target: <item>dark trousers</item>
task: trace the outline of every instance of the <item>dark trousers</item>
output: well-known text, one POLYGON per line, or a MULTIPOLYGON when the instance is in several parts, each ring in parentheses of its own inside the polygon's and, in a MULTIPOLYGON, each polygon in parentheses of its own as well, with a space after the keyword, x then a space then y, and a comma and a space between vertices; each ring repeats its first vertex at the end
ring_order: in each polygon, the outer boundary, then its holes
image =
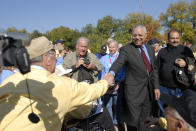
MULTIPOLYGON (((140 113, 138 113, 138 122, 137 126, 133 126, 127 125, 127 130, 130 131, 149 131, 146 127, 144 123, 145 119, 149 116, 151 116, 152 110, 152 103, 150 99, 149 92, 147 91, 145 100, 141 105, 140 109, 140 113)), ((123 131, 123 128, 121 128, 121 131, 123 131)), ((122 124, 122 121, 121 122, 122 124)))
POLYGON ((141 113, 140 112, 139 122, 138 131, 147 131, 146 127, 144 123, 145 119, 153 114, 151 112, 152 108, 152 105, 151 107, 152 103, 149 97, 149 93, 147 93, 146 96, 146 98, 142 106, 141 113))

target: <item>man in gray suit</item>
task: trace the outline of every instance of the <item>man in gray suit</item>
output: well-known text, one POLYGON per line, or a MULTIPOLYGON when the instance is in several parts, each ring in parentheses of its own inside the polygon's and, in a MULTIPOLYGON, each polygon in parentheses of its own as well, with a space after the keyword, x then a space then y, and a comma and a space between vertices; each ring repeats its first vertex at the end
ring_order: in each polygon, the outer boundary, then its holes
POLYGON ((147 32, 145 27, 141 25, 137 25, 139 26, 134 27, 132 31, 132 38, 133 38, 132 42, 121 48, 119 57, 118 58, 114 63, 110 69, 110 74, 111 72, 114 76, 118 73, 124 64, 125 70, 125 78, 124 91, 123 89, 124 95, 123 94, 124 99, 122 103, 124 103, 124 105, 120 105, 124 107, 123 111, 121 111, 121 121, 125 122, 129 131, 147 131, 147 127, 146 129, 144 123, 145 118, 152 115, 152 106, 155 100, 158 100, 160 96, 158 77, 158 73, 157 68, 155 64, 155 59, 154 50, 150 45, 146 45, 144 42, 147 35, 147 32))

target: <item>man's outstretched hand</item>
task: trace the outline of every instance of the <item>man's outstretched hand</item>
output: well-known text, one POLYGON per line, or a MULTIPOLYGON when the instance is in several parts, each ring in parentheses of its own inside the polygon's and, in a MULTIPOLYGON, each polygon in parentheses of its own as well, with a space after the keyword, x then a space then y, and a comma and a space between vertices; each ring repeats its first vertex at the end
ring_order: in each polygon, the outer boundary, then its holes
POLYGON ((114 84, 114 75, 113 77, 112 73, 108 73, 104 75, 104 79, 107 81, 108 81, 109 86, 112 87, 114 84))

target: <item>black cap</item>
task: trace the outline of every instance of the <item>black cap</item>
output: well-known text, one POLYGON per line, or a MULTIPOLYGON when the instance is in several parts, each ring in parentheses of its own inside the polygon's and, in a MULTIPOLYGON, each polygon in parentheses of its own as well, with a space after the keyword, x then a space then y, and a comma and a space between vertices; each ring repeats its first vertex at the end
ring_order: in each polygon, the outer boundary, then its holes
POLYGON ((184 91, 182 96, 178 98, 176 96, 172 96, 167 94, 161 94, 160 100, 167 104, 169 106, 173 108, 182 116, 184 120, 192 126, 196 128, 196 92, 192 91, 194 90, 186 89, 188 90, 184 91))
POLYGON ((57 39, 59 40, 56 40, 56 44, 60 43, 64 44, 64 40, 60 39, 57 39))
POLYGON ((102 45, 101 47, 101 51, 102 50, 106 51, 107 50, 107 46, 106 45, 102 45))
POLYGON ((159 41, 155 38, 148 41, 149 46, 150 45, 159 44, 159 41))

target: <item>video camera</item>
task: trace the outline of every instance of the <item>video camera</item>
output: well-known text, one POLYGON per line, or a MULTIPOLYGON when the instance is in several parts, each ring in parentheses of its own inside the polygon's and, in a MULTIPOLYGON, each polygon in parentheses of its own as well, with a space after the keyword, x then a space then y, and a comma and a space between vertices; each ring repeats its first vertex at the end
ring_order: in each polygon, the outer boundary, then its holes
POLYGON ((26 49, 25 46, 27 44, 30 42, 30 38, 28 34, 11 32, 3 33, 0 32, 0 66, 17 66, 17 67, 23 75, 24 74, 30 71, 30 63, 29 54, 28 54, 26 49))

